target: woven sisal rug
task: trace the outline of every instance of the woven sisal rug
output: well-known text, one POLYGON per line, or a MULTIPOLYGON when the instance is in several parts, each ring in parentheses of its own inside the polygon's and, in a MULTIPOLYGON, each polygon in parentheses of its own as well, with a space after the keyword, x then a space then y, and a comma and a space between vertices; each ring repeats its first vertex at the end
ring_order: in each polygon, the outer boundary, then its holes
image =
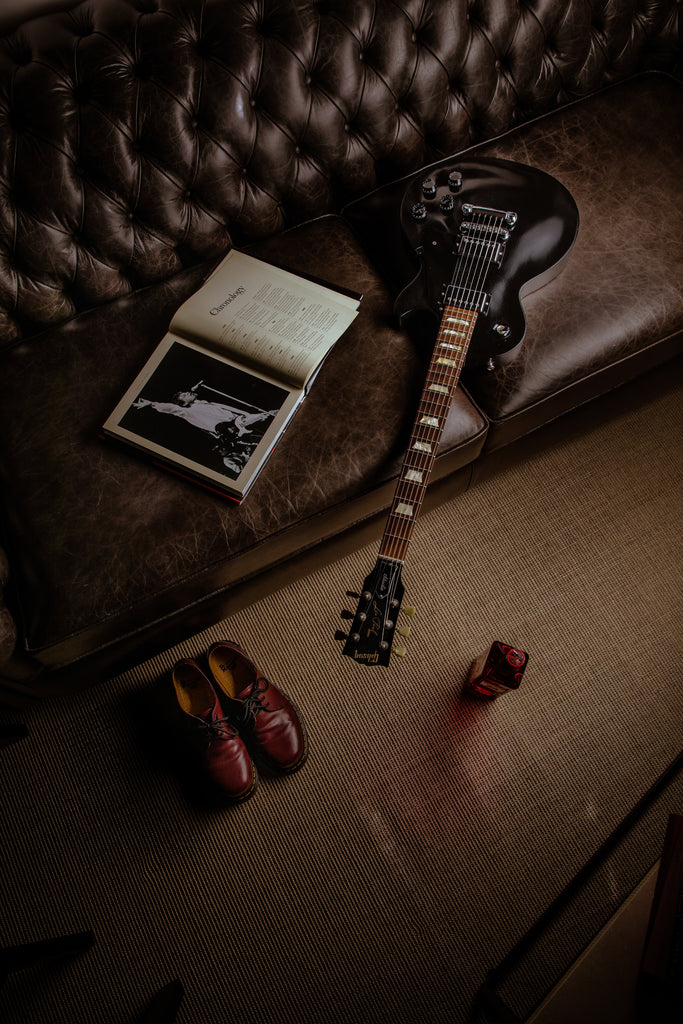
MULTIPOLYGON (((682 441, 681 392, 669 391, 647 404, 625 408, 584 436, 569 436, 515 469, 502 472, 420 517, 404 574, 408 600, 418 606, 407 657, 382 670, 353 665, 332 638, 347 588, 356 590, 377 556, 374 544, 319 570, 177 647, 96 689, 42 705, 30 713, 28 737, 0 751, 3 771, 2 933, 4 946, 92 928, 96 945, 84 955, 12 974, 0 992, 0 1016, 5 1022, 117 1024, 134 1020, 156 990, 177 977, 185 989, 178 1024, 456 1024, 471 1019, 472 1000, 486 973, 502 959, 678 753, 683 732, 680 456, 682 441), (228 809, 209 791, 185 747, 168 673, 178 655, 198 655, 219 637, 238 640, 298 704, 307 722, 312 752, 303 771, 284 780, 262 772, 259 790, 247 804, 228 809), (496 638, 531 652, 521 689, 486 705, 462 695, 468 665, 496 638)), ((587 898, 505 997, 525 1014, 659 855, 667 814, 683 807, 680 780, 658 804, 633 853, 598 873, 587 898)))

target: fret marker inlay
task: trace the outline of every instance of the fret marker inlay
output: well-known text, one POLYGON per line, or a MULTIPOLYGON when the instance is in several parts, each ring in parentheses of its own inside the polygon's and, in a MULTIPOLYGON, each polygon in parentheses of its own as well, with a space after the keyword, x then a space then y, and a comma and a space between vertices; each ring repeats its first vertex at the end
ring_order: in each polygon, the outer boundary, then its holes
POLYGON ((455 367, 459 366, 457 360, 447 358, 443 357, 439 357, 436 361, 437 364, 455 367))
POLYGON ((404 475, 404 479, 412 482, 421 483, 423 482, 423 473, 420 471, 412 469, 407 469, 404 475))
POLYGON ((450 394, 450 388, 446 386, 434 383, 433 383, 428 386, 428 390, 432 392, 436 392, 442 394, 450 394))
POLYGON ((413 450, 422 451, 431 453, 432 449, 432 445, 426 442, 415 441, 413 445, 413 450))
POLYGON ((412 517, 413 513, 413 506, 407 503, 402 502, 397 505, 395 512, 395 514, 408 517, 412 517))
POLYGON ((436 427, 440 426, 438 418, 430 416, 421 416, 420 424, 425 425, 436 427))

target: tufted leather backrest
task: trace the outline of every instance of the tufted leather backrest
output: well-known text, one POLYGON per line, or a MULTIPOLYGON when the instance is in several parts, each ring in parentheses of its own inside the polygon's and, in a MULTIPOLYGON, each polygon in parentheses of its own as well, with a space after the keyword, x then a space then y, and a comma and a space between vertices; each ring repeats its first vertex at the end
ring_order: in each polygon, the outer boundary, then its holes
POLYGON ((645 67, 671 67, 676 59, 679 20, 675 0, 241 0, 88 0, 68 12, 36 18, 0 41, 0 341, 5 344, 225 252, 231 244, 241 244, 334 209, 377 185, 645 67))

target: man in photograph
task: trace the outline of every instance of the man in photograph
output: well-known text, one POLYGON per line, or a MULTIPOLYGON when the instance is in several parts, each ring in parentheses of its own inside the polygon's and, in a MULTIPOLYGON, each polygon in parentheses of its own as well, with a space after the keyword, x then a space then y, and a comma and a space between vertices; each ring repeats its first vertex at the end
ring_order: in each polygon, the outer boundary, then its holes
POLYGON ((230 434, 240 438, 252 433, 256 424, 271 420, 276 414, 277 410, 249 413, 229 405, 200 399, 194 391, 177 392, 172 402, 156 402, 139 397, 132 407, 136 409, 150 408, 160 413, 176 416, 201 429, 210 433, 215 437, 223 439, 230 434))

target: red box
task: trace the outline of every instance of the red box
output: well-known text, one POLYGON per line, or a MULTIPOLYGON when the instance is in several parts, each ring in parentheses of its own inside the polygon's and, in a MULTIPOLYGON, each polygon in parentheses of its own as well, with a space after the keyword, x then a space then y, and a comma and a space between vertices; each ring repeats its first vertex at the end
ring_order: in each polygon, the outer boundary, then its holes
POLYGON ((485 699, 493 699, 519 687, 529 658, 528 653, 518 648, 495 641, 489 649, 473 662, 467 679, 466 688, 469 693, 485 699))

